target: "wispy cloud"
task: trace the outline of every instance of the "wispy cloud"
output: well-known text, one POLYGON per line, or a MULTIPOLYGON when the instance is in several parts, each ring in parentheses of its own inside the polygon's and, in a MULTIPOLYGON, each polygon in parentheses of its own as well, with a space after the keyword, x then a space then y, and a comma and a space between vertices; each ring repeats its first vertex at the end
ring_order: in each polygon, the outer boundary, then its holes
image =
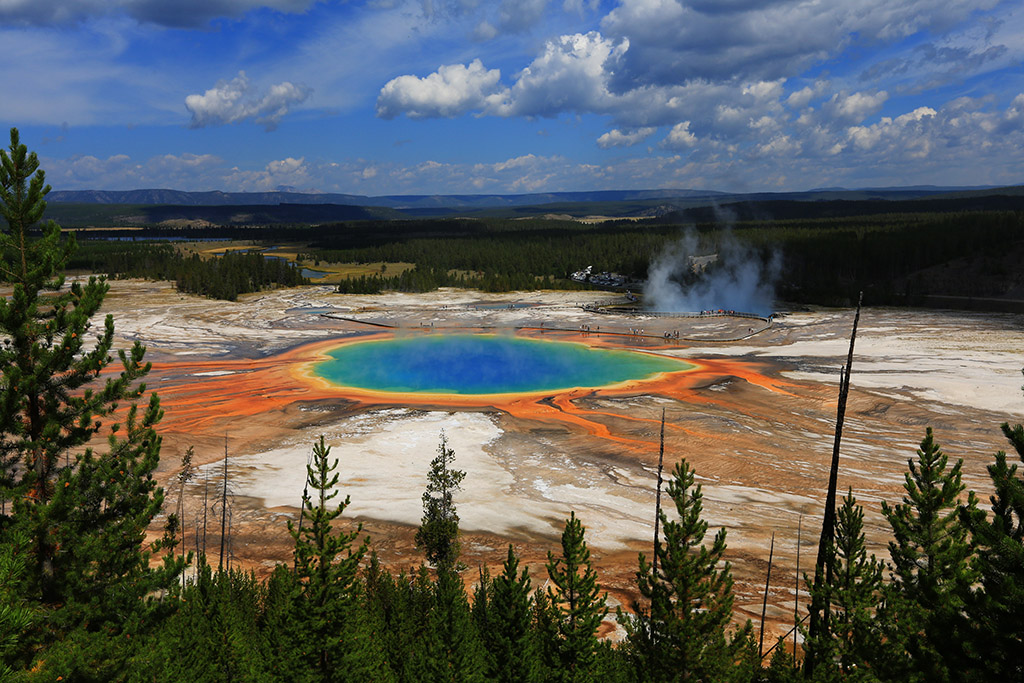
POLYGON ((626 147, 635 145, 645 140, 656 132, 656 127, 642 127, 630 132, 624 132, 617 129, 613 129, 597 138, 597 143, 599 147, 606 149, 613 147, 626 147))
POLYGON ((916 183, 969 185, 1005 183, 1006 174, 1021 171, 1018 150, 1024 146, 1024 92, 1002 107, 982 99, 958 98, 940 107, 917 107, 902 114, 857 126, 811 120, 769 133, 742 147, 698 138, 683 123, 672 128, 660 147, 671 151, 621 158, 610 164, 583 163, 561 155, 523 154, 488 163, 452 162, 434 159, 416 162, 384 161, 374 159, 282 157, 248 166, 233 164, 214 154, 160 155, 139 161, 122 154, 103 158, 89 156, 44 159, 50 182, 58 189, 94 188, 117 189, 160 186, 187 189, 265 190, 287 185, 298 189, 366 194, 553 191, 557 190, 668 187, 756 189, 834 185, 855 186, 916 183))
POLYGON ((237 77, 229 81, 223 80, 201 94, 188 95, 185 99, 185 106, 192 116, 190 126, 194 128, 235 123, 250 119, 272 131, 293 106, 306 101, 313 91, 305 85, 286 82, 271 85, 262 95, 253 86, 243 70, 237 77))

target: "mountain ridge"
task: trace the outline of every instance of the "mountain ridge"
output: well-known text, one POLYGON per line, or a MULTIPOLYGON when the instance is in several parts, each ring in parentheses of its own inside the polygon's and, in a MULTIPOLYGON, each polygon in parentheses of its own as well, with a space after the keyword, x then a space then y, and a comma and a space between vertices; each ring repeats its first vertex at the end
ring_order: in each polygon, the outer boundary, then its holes
POLYGON ((185 206, 260 205, 293 204, 329 204, 359 206, 378 206, 401 209, 416 208, 474 208, 530 205, 563 202, 612 201, 665 198, 708 198, 724 194, 714 191, 669 189, 562 192, 515 194, 460 194, 386 195, 374 196, 333 193, 306 193, 282 191, 264 192, 235 192, 209 191, 195 192, 156 188, 131 190, 53 190, 46 198, 55 203, 110 204, 133 204, 146 205, 165 204, 185 206))

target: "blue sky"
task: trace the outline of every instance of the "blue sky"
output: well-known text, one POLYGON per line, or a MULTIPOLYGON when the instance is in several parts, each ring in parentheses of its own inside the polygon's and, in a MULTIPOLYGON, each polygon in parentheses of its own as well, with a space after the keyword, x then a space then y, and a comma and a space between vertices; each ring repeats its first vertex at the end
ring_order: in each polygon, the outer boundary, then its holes
POLYGON ((684 188, 747 191, 906 185, 1005 185, 1024 183, 1024 3, 987 0, 0 0, 0 40, 8 63, 0 73, 0 123, 20 128, 23 141, 38 152, 54 189, 296 190, 361 194, 503 193, 613 189, 684 188))

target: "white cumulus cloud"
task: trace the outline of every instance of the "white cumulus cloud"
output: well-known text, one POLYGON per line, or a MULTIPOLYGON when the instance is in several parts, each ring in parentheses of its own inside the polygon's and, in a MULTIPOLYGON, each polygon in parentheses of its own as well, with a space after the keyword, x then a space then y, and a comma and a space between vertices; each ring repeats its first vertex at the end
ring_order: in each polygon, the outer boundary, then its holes
POLYGON ((598 146, 602 148, 621 147, 632 146, 641 142, 649 137, 656 131, 656 127, 642 127, 628 133, 624 133, 618 129, 614 129, 600 136, 597 141, 598 146))
POLYGON ((850 124, 859 124, 870 116, 877 113, 889 96, 885 90, 875 93, 857 92, 852 94, 844 92, 835 93, 830 100, 823 105, 822 109, 831 117, 840 122, 850 124))
MULTIPOLYGON (((123 189, 129 187, 172 187, 180 189, 267 190, 281 186, 367 194, 557 191, 581 188, 610 189, 625 187, 686 187, 716 189, 796 189, 827 186, 859 187, 929 183, 939 185, 995 185, 1016 183, 1021 166, 1019 150, 1024 147, 1024 94, 1016 93, 999 101, 989 97, 958 97, 942 105, 906 107, 899 114, 844 127, 826 120, 801 124, 785 119, 751 118, 744 137, 710 138, 688 118, 666 128, 666 138, 651 152, 592 164, 527 152, 486 163, 455 163, 443 159, 406 163, 368 159, 269 158, 240 169, 210 154, 162 155, 139 161, 120 153, 105 157, 42 158, 50 182, 58 189, 123 189)), ((618 135, 628 137, 641 132, 639 128, 619 128, 618 135)))
POLYGON ((491 113, 506 116, 555 116, 563 112, 604 112, 615 106, 615 99, 608 89, 604 65, 609 59, 622 53, 629 48, 628 42, 617 42, 606 39, 597 32, 566 35, 546 42, 543 52, 518 74, 514 85, 506 92, 504 100, 489 109, 491 113))
POLYGON ((690 121, 684 121, 673 126, 663 143, 666 147, 678 149, 681 148, 689 148, 694 147, 697 143, 697 137, 689 130, 690 126, 690 121))
POLYGON ((410 75, 399 76, 385 84, 377 97, 376 115, 389 120, 403 113, 412 118, 453 117, 484 108, 487 100, 500 90, 500 70, 485 68, 478 58, 468 65, 454 64, 442 66, 435 72, 423 78, 410 75))
POLYGON ((250 119, 270 130, 274 129, 293 106, 304 102, 313 91, 307 86, 286 81, 272 86, 262 95, 256 92, 244 71, 240 71, 237 77, 229 81, 223 80, 201 95, 197 94, 188 95, 185 100, 185 106, 192 116, 190 127, 195 128, 239 122, 250 119))

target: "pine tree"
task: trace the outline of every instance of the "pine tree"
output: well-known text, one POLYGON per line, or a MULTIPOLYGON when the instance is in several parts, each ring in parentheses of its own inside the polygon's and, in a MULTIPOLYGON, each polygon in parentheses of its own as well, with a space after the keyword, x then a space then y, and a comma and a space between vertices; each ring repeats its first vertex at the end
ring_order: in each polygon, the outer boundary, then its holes
POLYGON ((259 626, 265 643, 266 669, 274 680, 301 683, 319 680, 317 668, 318 661, 311 657, 307 649, 306 614, 301 597, 303 588, 291 567, 279 563, 267 581, 261 620, 259 626))
POLYGON ((700 485, 694 485, 695 473, 683 459, 675 467, 667 492, 675 505, 677 519, 670 519, 662 509, 660 517, 664 541, 659 540, 655 548, 658 569, 640 553, 637 579, 639 592, 649 606, 635 605, 635 616, 622 618, 641 680, 730 680, 741 676, 737 665, 743 661, 751 630, 750 623, 733 635, 727 633, 733 607, 732 578, 729 563, 719 567, 726 547, 726 532, 724 528, 717 532, 710 547, 703 544, 709 526, 702 518, 702 493, 700 485))
POLYGON ((605 595, 601 595, 596 572, 591 564, 590 553, 585 540, 585 529, 572 511, 561 536, 562 553, 559 558, 549 551, 547 566, 548 575, 553 587, 548 588, 547 598, 555 615, 558 635, 557 648, 560 666, 555 673, 560 680, 576 682, 595 680, 595 655, 598 645, 597 630, 608 611, 605 595))
POLYGON ((26 550, 30 545, 31 539, 23 533, 6 537, 0 547, 0 681, 12 680, 16 671, 26 668, 30 659, 30 652, 25 636, 32 628, 37 616, 30 603, 25 599, 23 588, 28 567, 26 561, 26 550))
MULTIPOLYGON (((267 641, 260 633, 263 605, 266 599, 266 586, 250 574, 235 569, 214 571, 204 563, 199 569, 195 582, 184 591, 179 609, 148 639, 144 654, 135 660, 132 675, 134 680, 191 681, 198 683, 213 683, 223 681, 268 682, 281 679, 273 675, 271 665, 274 661, 269 652, 267 641)), ((300 681, 316 679, 300 676, 288 680, 300 681)))
POLYGON ((461 577, 453 568, 442 565, 433 586, 433 602, 428 616, 423 640, 412 647, 422 649, 423 663, 422 671, 427 675, 424 680, 433 682, 468 683, 485 681, 486 658, 461 577))
MULTIPOLYGON (((493 617, 492 608, 492 597, 493 583, 489 569, 486 565, 481 565, 478 571, 479 579, 474 591, 471 612, 474 625, 484 645, 485 655, 485 671, 489 673, 495 669, 495 657, 489 641, 488 634, 490 623, 493 617)), ((494 677, 488 675, 488 680, 494 677)))
POLYGON ((761 679, 768 683, 798 683, 803 677, 791 653, 786 647, 785 638, 779 638, 772 652, 769 666, 763 672, 761 679))
POLYGON ((41 647, 62 639, 64 649, 79 647, 103 649, 90 676, 100 678, 113 674, 98 667, 122 667, 112 637, 147 623, 140 614, 149 595, 172 586, 184 563, 169 559, 162 568, 150 568, 149 553, 142 549, 145 531, 162 506, 163 494, 152 478, 159 460, 160 440, 154 429, 162 414, 155 394, 140 417, 134 404, 122 415, 126 429, 111 425, 107 451, 101 454, 86 446, 118 409, 121 401, 133 402, 145 395, 145 385, 138 382, 150 370, 141 345, 136 343, 128 354, 120 350, 121 372, 99 379, 112 360, 114 325, 109 314, 92 347, 85 343, 109 286, 101 277, 66 285, 62 271, 75 246, 74 238, 62 239, 59 226, 49 221, 41 225, 41 237, 34 234, 47 205, 44 199, 49 190, 35 154, 29 154, 13 128, 9 151, 0 151, 0 213, 8 226, 0 235, 0 278, 14 285, 11 299, 0 299, 0 333, 5 338, 0 353, 0 499, 15 501, 10 514, 0 514, 4 542, 21 531, 30 538, 25 596, 46 613, 46 629, 36 634, 41 647))
POLYGON ((478 589, 474 605, 475 616, 482 597, 486 600, 486 609, 480 610, 484 616, 478 620, 485 648, 490 657, 487 679, 509 683, 535 681, 540 680, 538 654, 531 627, 533 611, 529 573, 527 569, 519 570, 519 560, 510 544, 502 573, 492 580, 487 580, 487 590, 478 589))
POLYGON ((415 538, 417 546, 424 549, 428 562, 439 568, 456 568, 460 549, 458 538, 459 530, 459 519, 453 499, 454 492, 460 489, 460 485, 465 476, 465 471, 450 469, 456 454, 449 448, 445 433, 442 431, 436 457, 431 461, 427 486, 422 498, 423 504, 423 517, 415 538))
POLYGON ((556 678, 556 673, 561 668, 559 644, 559 614, 557 610, 551 603, 545 590, 538 589, 534 595, 532 615, 532 624, 534 645, 538 653, 540 676, 541 680, 552 680, 556 678))
MULTIPOLYGON (((1021 627, 1021 616, 1024 612, 1024 478, 1019 473, 1017 464, 1008 465, 1006 452, 1000 451, 996 455, 996 463, 987 467, 995 492, 990 498, 992 516, 979 509, 963 508, 961 517, 969 529, 978 552, 980 587, 969 596, 965 618, 959 625, 958 637, 967 641, 971 650, 974 680, 1024 680, 1024 631, 1021 627)), ((1024 463, 1024 426, 1003 424, 1001 429, 1020 459, 1024 463)))
MULTIPOLYGON (((967 530, 958 516, 959 498, 965 487, 961 480, 962 459, 947 470, 948 459, 934 439, 932 431, 929 427, 917 453, 917 460, 910 459, 904 485, 906 493, 901 504, 891 507, 883 501, 882 510, 893 529, 894 540, 889 543, 893 574, 890 596, 883 607, 880 623, 894 626, 886 636, 891 643, 900 642, 908 660, 892 674, 905 680, 946 681, 957 678, 956 669, 964 663, 954 656, 958 648, 956 643, 950 641, 949 632, 965 607, 965 598, 977 577, 972 565, 973 551, 968 541, 967 530)), ((977 506, 972 495, 966 504, 969 509, 977 506)))
POLYGON ((362 605, 358 598, 357 578, 359 563, 368 550, 368 538, 359 546, 353 546, 362 529, 361 523, 352 532, 338 532, 331 529, 332 522, 341 516, 351 500, 346 496, 333 511, 328 505, 339 493, 334 489, 340 479, 337 470, 338 460, 329 461, 330 449, 322 436, 314 445, 311 463, 307 465, 307 493, 302 497, 306 523, 301 527, 289 523, 289 530, 295 542, 295 572, 302 586, 300 602, 305 616, 305 638, 320 680, 360 680, 380 663, 380 649, 370 642, 364 629, 362 605), (309 495, 308 490, 314 491, 315 500, 309 495))
POLYGON ((366 574, 366 603, 369 629, 384 650, 384 660, 381 678, 392 673, 398 681, 429 681, 425 672, 424 640, 427 632, 427 619, 433 604, 433 589, 428 569, 424 566, 413 576, 403 571, 395 577, 381 566, 376 554, 372 554, 366 574))
POLYGON ((826 551, 824 581, 806 581, 812 598, 820 597, 832 607, 823 617, 820 631, 812 637, 805 635, 804 650, 815 663, 815 680, 829 680, 836 675, 871 680, 871 663, 885 646, 879 626, 873 617, 881 596, 883 564, 867 553, 863 528, 863 509, 849 490, 836 514, 834 539, 826 551), (814 595, 819 591, 824 592, 823 596, 814 595))

